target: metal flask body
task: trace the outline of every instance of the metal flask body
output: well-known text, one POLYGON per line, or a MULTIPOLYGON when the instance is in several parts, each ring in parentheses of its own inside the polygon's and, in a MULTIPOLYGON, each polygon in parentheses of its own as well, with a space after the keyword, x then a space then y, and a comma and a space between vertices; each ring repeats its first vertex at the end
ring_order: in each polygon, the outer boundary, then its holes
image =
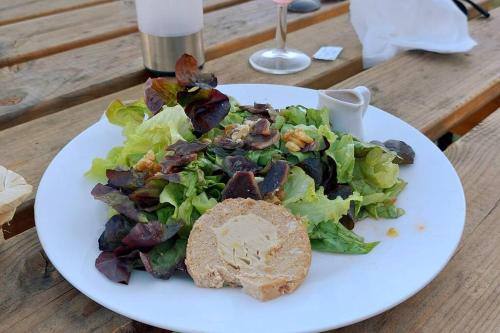
POLYGON ((142 52, 144 64, 147 70, 158 76, 175 74, 175 65, 177 60, 185 53, 189 54, 195 57, 201 68, 205 62, 205 60, 202 30, 186 36, 175 36, 167 37, 151 35, 140 31, 142 46, 142 52))
POLYGON ((136 0, 137 19, 141 38, 144 66, 155 76, 175 75, 175 65, 177 60, 185 53, 192 55, 201 67, 205 61, 203 38, 203 0, 136 0))

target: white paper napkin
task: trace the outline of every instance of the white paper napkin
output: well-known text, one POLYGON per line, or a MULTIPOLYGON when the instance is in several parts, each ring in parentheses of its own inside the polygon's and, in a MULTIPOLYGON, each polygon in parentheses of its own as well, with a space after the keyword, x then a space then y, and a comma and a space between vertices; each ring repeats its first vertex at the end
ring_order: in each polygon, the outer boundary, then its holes
POLYGON ((389 59, 401 51, 412 49, 420 49, 442 53, 449 53, 466 52, 477 44, 469 35, 467 18, 451 0, 351 0, 350 5, 351 22, 363 46, 363 63, 366 68, 389 59))

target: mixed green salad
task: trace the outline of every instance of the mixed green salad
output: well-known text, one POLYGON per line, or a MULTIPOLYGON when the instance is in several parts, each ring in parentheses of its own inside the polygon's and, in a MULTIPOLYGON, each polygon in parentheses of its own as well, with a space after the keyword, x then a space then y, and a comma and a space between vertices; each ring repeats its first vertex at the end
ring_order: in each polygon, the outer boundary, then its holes
POLYGON ((414 153, 404 142, 394 140, 366 143, 346 133, 336 133, 330 129, 328 110, 294 105, 278 111, 268 104, 239 105, 237 101, 215 89, 217 81, 214 75, 201 73, 193 57, 185 55, 177 63, 176 82, 165 78, 148 79, 144 99, 126 103, 116 100, 109 105, 106 115, 109 122, 123 128, 124 144, 110 150, 106 158, 96 158, 86 176, 99 182, 92 191, 92 196, 110 205, 109 219, 99 240, 100 253, 95 266, 112 281, 128 283, 132 269, 144 269, 157 278, 167 279, 178 269, 183 270, 186 244, 192 226, 201 215, 219 202, 227 198, 246 197, 282 205, 305 222, 313 250, 335 253, 368 254, 379 242, 366 242, 352 231, 355 222, 367 218, 397 218, 405 212, 394 203, 406 184, 399 176, 400 165, 413 163, 414 153))

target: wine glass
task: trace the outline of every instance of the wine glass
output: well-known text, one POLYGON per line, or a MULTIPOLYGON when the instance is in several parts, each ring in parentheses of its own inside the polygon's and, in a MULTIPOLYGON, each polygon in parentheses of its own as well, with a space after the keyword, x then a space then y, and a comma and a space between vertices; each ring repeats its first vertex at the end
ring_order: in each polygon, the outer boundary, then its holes
POLYGON ((273 0, 277 5, 278 19, 276 31, 276 48, 270 48, 261 50, 256 52, 250 56, 249 61, 252 67, 257 70, 265 73, 276 74, 287 74, 299 72, 309 67, 311 60, 306 54, 300 51, 286 47, 287 21, 287 5, 293 1, 291 0, 273 0))

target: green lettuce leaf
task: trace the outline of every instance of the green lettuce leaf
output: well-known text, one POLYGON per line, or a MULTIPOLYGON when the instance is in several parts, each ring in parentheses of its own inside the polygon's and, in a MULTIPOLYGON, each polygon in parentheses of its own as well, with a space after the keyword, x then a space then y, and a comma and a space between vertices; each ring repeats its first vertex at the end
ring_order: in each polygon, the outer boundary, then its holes
POLYGON ((143 263, 147 271, 157 278, 163 279, 167 279, 171 277, 175 270, 185 258, 186 253, 187 241, 180 238, 176 240, 170 239, 160 244, 155 246, 152 250, 147 253, 141 253, 140 256, 143 263))
POLYGON ((261 150, 251 150, 247 152, 245 156, 249 159, 255 163, 259 164, 261 166, 265 166, 269 163, 274 159, 279 159, 279 158, 282 154, 282 153, 279 149, 272 147, 271 147, 261 150))
POLYGON ((280 113, 285 119, 287 124, 298 125, 300 124, 307 125, 306 114, 306 113, 303 107, 299 106, 288 106, 288 107, 280 112, 280 113))
POLYGON ((194 197, 193 196, 192 203, 193 207, 201 214, 204 214, 207 210, 211 208, 217 204, 217 200, 213 198, 209 198, 205 192, 202 192, 202 193, 194 197))
POLYGON ((352 136, 347 134, 342 135, 339 137, 326 126, 320 126, 319 131, 330 144, 329 148, 324 153, 335 161, 337 168, 337 181, 340 183, 347 183, 352 180, 355 162, 354 149, 354 141, 352 136))
POLYGON ((360 168, 366 180, 375 186, 384 189, 392 187, 397 182, 399 174, 399 166, 392 162, 394 159, 394 155, 390 153, 386 153, 383 149, 376 147, 369 151, 365 157, 359 160, 360 168))
POLYGON ((168 183, 163 189, 160 195, 159 199, 160 203, 167 203, 171 205, 175 208, 178 208, 184 199, 185 186, 175 183, 168 183))
MULTIPOLYGON (((137 125, 125 127, 124 134, 126 138, 124 144, 120 147, 113 148, 108 154, 106 159, 98 158, 93 161, 91 169, 85 174, 94 180, 101 180, 105 179, 105 173, 106 169, 114 169, 118 167, 126 169, 131 167, 151 149, 156 155, 158 161, 164 153, 165 147, 179 140, 192 141, 195 137, 192 132, 192 124, 180 105, 172 107, 163 106, 163 111, 137 125)), ((134 122, 138 119, 132 117, 134 122)))
POLYGON ((298 167, 292 167, 288 176, 287 181, 284 186, 284 200, 282 201, 283 205, 287 205, 301 200, 305 202, 309 202, 316 199, 315 186, 314 180, 310 176, 306 174, 302 168, 298 167))
POLYGON ((146 116, 151 116, 151 113, 146 105, 143 100, 138 100, 133 102, 129 104, 125 104, 119 100, 114 100, 108 107, 105 114, 109 122, 113 124, 130 130, 136 127, 141 124, 144 120, 146 116))
POLYGON ((306 117, 308 126, 309 125, 313 125, 319 128, 319 127, 323 125, 325 126, 329 126, 329 112, 327 108, 317 109, 312 108, 308 108, 306 111, 306 117))
POLYGON ((307 220, 309 230, 321 222, 329 221, 337 223, 343 215, 347 214, 349 209, 352 198, 345 199, 345 200, 339 197, 333 200, 329 199, 323 192, 321 187, 315 194, 317 199, 310 201, 299 201, 288 204, 284 206, 289 209, 294 215, 301 216, 307 220))
POLYGON ((342 224, 338 223, 324 222, 319 224, 318 224, 310 234, 311 241, 311 245, 314 250, 325 252, 351 254, 365 254, 370 252, 379 242, 365 243, 363 239, 359 236, 345 228, 342 224))

